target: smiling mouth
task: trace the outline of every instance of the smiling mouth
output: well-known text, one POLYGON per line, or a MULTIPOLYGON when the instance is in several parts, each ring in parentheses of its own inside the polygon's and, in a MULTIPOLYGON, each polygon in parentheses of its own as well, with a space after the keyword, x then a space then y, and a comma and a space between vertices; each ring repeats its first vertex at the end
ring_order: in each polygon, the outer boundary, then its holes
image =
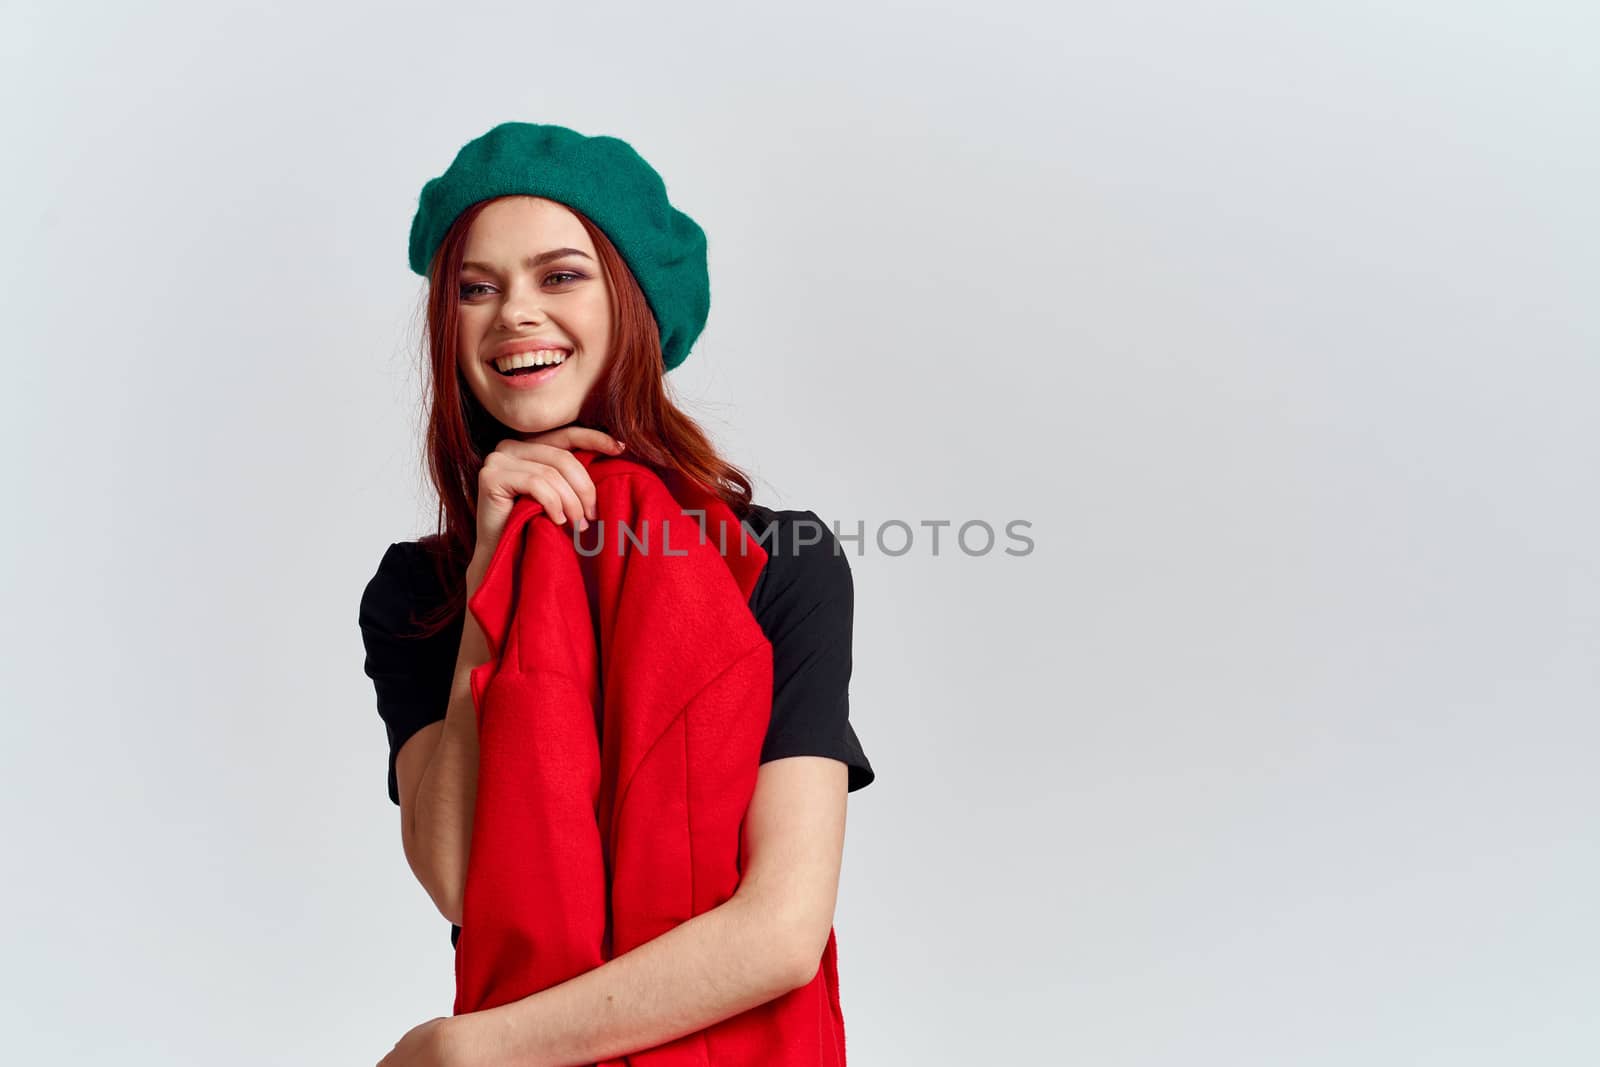
POLYGON ((573 358, 570 354, 558 362, 528 365, 505 370, 495 363, 489 365, 501 379, 505 388, 512 391, 522 391, 539 389, 560 375, 562 368, 573 358))
POLYGON ((558 369, 562 364, 529 365, 508 371, 502 371, 495 367, 495 372, 503 377, 510 378, 524 377, 558 369))
POLYGON ((504 377, 515 377, 531 375, 558 367, 571 358, 571 351, 558 350, 538 350, 538 354, 529 352, 490 361, 490 365, 496 372, 504 377))

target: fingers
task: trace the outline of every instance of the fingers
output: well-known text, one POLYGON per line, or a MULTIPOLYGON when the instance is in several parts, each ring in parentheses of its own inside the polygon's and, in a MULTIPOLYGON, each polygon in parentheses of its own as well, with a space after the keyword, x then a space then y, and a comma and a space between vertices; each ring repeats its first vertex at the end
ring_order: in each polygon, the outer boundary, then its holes
POLYGON ((573 518, 595 518, 595 487, 584 465, 570 452, 552 445, 504 441, 486 459, 485 468, 494 467, 514 477, 506 483, 515 489, 535 495, 555 519, 558 514, 565 515, 569 501, 573 518), (534 475, 542 479, 548 477, 551 490, 560 495, 561 506, 553 506, 549 493, 541 497, 523 486, 542 484, 518 480, 534 475))
POLYGON ((508 484, 534 497, 555 523, 562 524, 570 520, 581 530, 587 527, 584 505, 563 471, 554 466, 536 465, 514 477, 508 484))
MULTIPOLYGON (((518 494, 530 496, 540 503, 547 514, 558 524, 564 524, 569 518, 581 520, 585 508, 568 481, 566 472, 547 463, 516 458, 509 450, 498 448, 486 458, 480 473, 480 501, 487 491, 504 501, 502 516, 508 514, 518 494)), ((558 453, 572 459, 568 453, 558 453)), ((586 522, 578 528, 586 528, 586 522)))
POLYGON ((496 468, 497 477, 507 489, 533 496, 558 525, 571 521, 582 532, 597 515, 596 489, 583 463, 573 455, 571 449, 586 448, 615 455, 624 451, 625 444, 601 430, 570 424, 523 439, 503 439, 486 459, 485 470, 496 468))
POLYGON ((570 427, 575 441, 574 447, 585 447, 614 454, 623 450, 625 446, 620 440, 605 432, 597 429, 585 427, 570 427))
POLYGON ((581 502, 582 514, 589 519, 595 518, 596 490, 588 471, 580 461, 568 451, 557 450, 548 462, 564 474, 567 484, 581 502))
POLYGON ((569 424, 510 443, 522 445, 548 446, 566 449, 587 448, 612 454, 620 453, 626 446, 612 435, 598 429, 569 424))

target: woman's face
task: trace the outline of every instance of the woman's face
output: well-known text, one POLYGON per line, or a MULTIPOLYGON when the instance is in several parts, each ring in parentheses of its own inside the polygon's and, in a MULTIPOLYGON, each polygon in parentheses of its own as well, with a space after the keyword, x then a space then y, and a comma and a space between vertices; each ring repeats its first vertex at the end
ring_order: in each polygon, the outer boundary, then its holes
POLYGON ((465 380, 483 407, 504 425, 528 435, 565 425, 577 419, 589 390, 599 378, 609 356, 612 320, 609 290, 587 232, 576 216, 560 202, 520 194, 494 200, 475 217, 466 239, 459 304, 458 360, 465 380), (530 361, 530 356, 544 359, 544 365, 509 376, 503 371, 530 361), (508 356, 518 356, 514 363, 497 362, 508 356))

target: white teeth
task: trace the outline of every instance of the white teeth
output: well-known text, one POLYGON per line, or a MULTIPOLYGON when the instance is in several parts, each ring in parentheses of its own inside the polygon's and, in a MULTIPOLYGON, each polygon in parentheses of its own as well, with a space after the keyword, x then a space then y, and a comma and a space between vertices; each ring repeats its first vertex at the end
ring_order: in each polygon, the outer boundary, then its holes
POLYGON ((499 371, 504 372, 527 366, 551 366, 564 362, 567 355, 566 350, 545 350, 529 351, 495 360, 494 365, 499 371))

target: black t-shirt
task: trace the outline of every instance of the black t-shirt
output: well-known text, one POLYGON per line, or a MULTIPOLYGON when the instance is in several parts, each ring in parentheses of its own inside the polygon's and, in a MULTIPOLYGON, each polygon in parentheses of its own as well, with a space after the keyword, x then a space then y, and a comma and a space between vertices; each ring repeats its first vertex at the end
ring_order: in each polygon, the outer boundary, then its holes
MULTIPOLYGON (((864 788, 875 776, 848 716, 848 686, 852 663, 853 584, 846 554, 829 527, 811 510, 773 510, 754 504, 743 525, 770 556, 753 590, 749 605, 773 648, 773 704, 760 762, 796 755, 816 755, 839 759, 848 765, 848 792, 864 788)), ((412 541, 390 544, 361 598, 359 621, 366 652, 364 670, 374 683, 378 710, 388 738, 388 793, 392 802, 399 803, 394 759, 400 749, 420 728, 445 717, 464 620, 461 614, 431 638, 417 638, 415 620, 447 597, 423 544, 412 541)))

